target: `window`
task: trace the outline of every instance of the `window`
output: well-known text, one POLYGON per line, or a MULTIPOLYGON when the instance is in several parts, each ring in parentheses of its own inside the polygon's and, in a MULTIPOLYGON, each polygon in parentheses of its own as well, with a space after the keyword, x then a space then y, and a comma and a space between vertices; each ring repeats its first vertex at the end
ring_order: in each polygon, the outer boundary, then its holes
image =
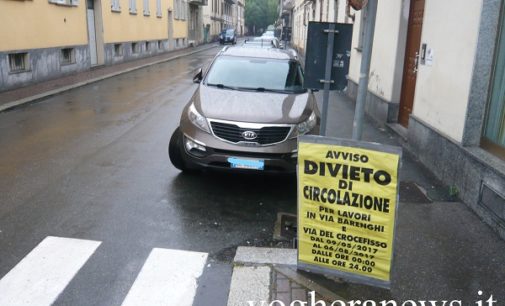
POLYGON ((161 0, 156 0, 156 16, 161 18, 162 16, 161 0))
POLYGON ((117 57, 121 57, 123 54, 123 49, 122 44, 117 43, 119 44, 114 44, 114 56, 117 57))
POLYGON ((73 6, 78 6, 79 2, 78 0, 49 0, 49 3, 58 4, 56 5, 73 6))
POLYGON ((281 93, 301 93, 307 90, 303 88, 304 78, 302 69, 298 62, 283 60, 247 58, 227 56, 223 56, 216 59, 209 71, 205 81, 206 85, 211 86, 220 84, 244 90, 253 90, 259 88, 265 90, 277 91, 281 93))
POLYGON ((75 62, 75 49, 73 48, 63 48, 65 49, 61 49, 61 64, 63 65, 74 64, 75 62))
POLYGON ((131 48, 132 54, 138 54, 139 52, 139 47, 138 43, 134 42, 131 44, 131 48))
POLYGON ((29 71, 30 69, 29 57, 28 53, 14 53, 8 55, 9 59, 9 64, 10 72, 13 73, 29 71))
POLYGON ((120 12, 121 10, 120 4, 119 0, 111 0, 111 11, 116 12, 120 12))
POLYGON ((182 0, 174 0, 175 19, 181 20, 185 20, 186 18, 186 3, 182 0))
POLYGON ((137 11, 136 0, 129 0, 129 10, 130 14, 137 14, 137 11))
POLYGON ((150 14, 149 4, 149 0, 143 0, 143 12, 144 16, 149 16, 150 14))
POLYGON ((493 75, 490 88, 487 112, 484 124, 484 131, 481 143, 483 148, 500 157, 505 159, 505 75, 505 26, 504 17, 502 16, 501 26, 498 37, 495 54, 495 61, 493 75))

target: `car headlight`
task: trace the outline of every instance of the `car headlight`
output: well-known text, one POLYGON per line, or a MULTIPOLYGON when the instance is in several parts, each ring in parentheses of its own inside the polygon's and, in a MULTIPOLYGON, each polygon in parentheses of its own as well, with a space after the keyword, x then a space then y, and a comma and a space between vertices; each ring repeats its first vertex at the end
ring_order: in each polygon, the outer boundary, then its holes
POLYGON ((188 110, 188 115, 189 119, 195 126, 208 133, 211 133, 206 118, 199 113, 196 109, 194 105, 195 104, 191 104, 188 110))
POLYGON ((317 118, 315 112, 312 112, 312 113, 307 120, 297 125, 297 136, 303 135, 309 132, 316 126, 317 122, 317 118))

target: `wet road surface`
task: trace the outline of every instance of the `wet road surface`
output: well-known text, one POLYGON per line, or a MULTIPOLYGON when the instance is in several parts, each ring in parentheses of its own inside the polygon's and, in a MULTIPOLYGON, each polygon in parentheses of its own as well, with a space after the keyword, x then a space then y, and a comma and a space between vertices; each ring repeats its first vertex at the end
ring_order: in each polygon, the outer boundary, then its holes
POLYGON ((0 279, 4 276, 41 242, 49 236, 97 241, 101 243, 56 299, 55 305, 121 305, 152 250, 158 248, 208 253, 203 272, 198 282, 194 305, 225 305, 229 288, 232 260, 237 245, 271 246, 274 221, 278 211, 296 212, 296 189, 294 177, 270 177, 205 173, 197 175, 183 175, 171 165, 167 153, 168 142, 179 121, 181 110, 197 87, 191 80, 196 69, 210 62, 219 48, 213 49, 88 85, 9 112, 0 113, 0 249, 0 279))

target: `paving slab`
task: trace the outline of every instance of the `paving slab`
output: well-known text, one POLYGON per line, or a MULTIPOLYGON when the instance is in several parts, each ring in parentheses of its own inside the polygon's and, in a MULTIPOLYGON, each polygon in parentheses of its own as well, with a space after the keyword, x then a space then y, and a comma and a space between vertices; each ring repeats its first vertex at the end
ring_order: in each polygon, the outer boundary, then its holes
POLYGON ((249 300, 254 305, 261 305, 261 301, 270 302, 271 267, 265 266, 253 267, 237 266, 234 269, 230 287, 230 291, 227 306, 250 306, 249 300))

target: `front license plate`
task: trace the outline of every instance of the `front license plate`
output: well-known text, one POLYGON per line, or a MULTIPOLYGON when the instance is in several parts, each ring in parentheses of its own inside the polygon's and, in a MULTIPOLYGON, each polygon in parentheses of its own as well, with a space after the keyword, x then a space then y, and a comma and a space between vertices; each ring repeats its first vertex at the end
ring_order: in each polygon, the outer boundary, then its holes
POLYGON ((239 158, 231 157, 227 159, 231 166, 231 168, 245 169, 260 170, 264 170, 264 160, 254 159, 245 159, 239 158))

